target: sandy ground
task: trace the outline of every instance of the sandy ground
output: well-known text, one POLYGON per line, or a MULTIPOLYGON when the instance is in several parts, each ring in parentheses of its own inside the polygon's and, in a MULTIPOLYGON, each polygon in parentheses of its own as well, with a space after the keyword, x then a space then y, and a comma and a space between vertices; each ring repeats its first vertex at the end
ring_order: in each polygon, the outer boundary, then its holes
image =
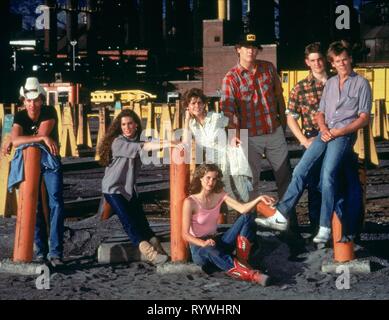
MULTIPOLYGON (((137 262, 114 265, 98 265, 96 258, 96 252, 99 244, 114 234, 121 233, 122 229, 116 216, 106 221, 101 221, 97 215, 77 221, 73 220, 66 221, 65 238, 65 267, 60 270, 50 270, 50 290, 37 289, 36 282, 38 275, 25 276, 0 273, 0 300, 13 299, 69 299, 80 300, 84 299, 177 300, 188 299, 211 300, 220 299, 245 300, 262 299, 266 300, 281 299, 324 299, 345 300, 368 299, 389 299, 389 197, 389 162, 384 160, 378 169, 368 170, 368 197, 366 222, 360 241, 356 247, 356 255, 360 258, 370 257, 373 271, 369 274, 350 274, 349 289, 338 289, 337 284, 345 284, 342 274, 326 274, 321 272, 321 263, 332 258, 332 248, 317 250, 309 240, 310 235, 305 225, 307 221, 307 204, 305 195, 297 208, 302 233, 306 240, 307 252, 299 255, 297 259, 289 260, 289 250, 279 233, 260 230, 258 237, 259 248, 253 256, 252 263, 272 277, 272 284, 268 287, 264 288, 257 285, 232 279, 220 272, 210 274, 158 274, 155 267, 143 262, 137 262)), ((15 225, 15 218, 0 219, 0 260, 10 258, 12 254, 15 225)), ((261 188, 264 193, 274 194, 276 189, 273 181, 263 181, 261 188)), ((160 202, 158 215, 150 215, 151 222, 169 222, 165 215, 161 215, 160 202)), ((145 206, 152 212, 156 205, 151 202, 145 206)), ((168 206, 168 201, 163 201, 162 206, 168 206)))

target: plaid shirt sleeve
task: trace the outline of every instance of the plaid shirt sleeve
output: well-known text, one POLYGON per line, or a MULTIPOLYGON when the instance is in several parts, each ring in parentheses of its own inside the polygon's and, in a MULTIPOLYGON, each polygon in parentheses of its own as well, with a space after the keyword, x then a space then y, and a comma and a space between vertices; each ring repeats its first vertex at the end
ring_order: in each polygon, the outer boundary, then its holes
POLYGON ((293 118, 297 119, 300 117, 301 113, 301 96, 297 87, 294 87, 291 91, 289 95, 288 107, 286 111, 286 114, 289 114, 293 116, 293 118))
POLYGON ((229 128, 233 129, 237 128, 237 124, 234 120, 234 116, 236 116, 237 111, 237 107, 235 98, 236 92, 232 77, 228 75, 226 75, 223 80, 222 84, 222 88, 220 104, 220 109, 229 120, 229 128))

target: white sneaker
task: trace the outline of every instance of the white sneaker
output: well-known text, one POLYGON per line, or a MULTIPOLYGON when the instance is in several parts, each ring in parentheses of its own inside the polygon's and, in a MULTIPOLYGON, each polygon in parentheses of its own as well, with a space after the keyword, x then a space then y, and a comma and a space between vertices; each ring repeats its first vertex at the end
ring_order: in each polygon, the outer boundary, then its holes
POLYGON ((320 226, 318 233, 314 238, 313 241, 315 243, 327 243, 330 239, 331 232, 331 228, 324 227, 320 226))
POLYGON ((283 231, 287 230, 288 226, 288 220, 277 210, 275 214, 273 216, 266 218, 260 218, 260 217, 255 219, 255 222, 259 225, 269 228, 281 231, 283 231))

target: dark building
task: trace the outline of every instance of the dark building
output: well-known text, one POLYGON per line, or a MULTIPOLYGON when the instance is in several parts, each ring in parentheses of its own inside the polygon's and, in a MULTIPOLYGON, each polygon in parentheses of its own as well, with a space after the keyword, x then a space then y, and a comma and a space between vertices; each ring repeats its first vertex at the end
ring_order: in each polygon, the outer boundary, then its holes
POLYGON ((201 60, 203 44, 203 20, 211 20, 217 18, 217 5, 216 1, 202 0, 193 0, 193 33, 194 51, 197 57, 200 57, 200 62, 201 60))
POLYGON ((163 37, 162 20, 163 0, 139 0, 139 12, 140 34, 140 45, 142 48, 146 48, 154 50, 160 50, 163 46, 163 37))
POLYGON ((356 11, 353 7, 353 0, 347 0, 340 1, 332 0, 323 0, 316 2, 309 0, 279 0, 279 9, 280 39, 279 58, 280 64, 283 69, 290 68, 301 68, 305 67, 303 54, 305 46, 311 42, 320 41, 325 49, 333 41, 343 39, 350 41, 352 44, 359 41, 359 31, 358 16, 356 11), (341 30, 336 27, 336 19, 340 16, 335 12, 338 5, 347 5, 350 10, 350 29, 345 29, 341 30))
POLYGON ((193 18, 189 0, 166 0, 166 26, 167 31, 165 40, 167 54, 171 60, 174 59, 176 66, 183 65, 187 65, 189 61, 193 59, 193 49, 194 45, 193 40, 193 18))
POLYGON ((275 39, 275 9, 274 0, 251 0, 250 3, 249 21, 250 25, 249 27, 257 36, 260 42, 264 44, 269 44, 274 43, 275 39))
POLYGON ((10 101, 10 92, 13 92, 10 87, 10 73, 11 63, 10 58, 11 54, 9 44, 11 31, 10 0, 4 0, 0 2, 0 76, 0 103, 10 101))

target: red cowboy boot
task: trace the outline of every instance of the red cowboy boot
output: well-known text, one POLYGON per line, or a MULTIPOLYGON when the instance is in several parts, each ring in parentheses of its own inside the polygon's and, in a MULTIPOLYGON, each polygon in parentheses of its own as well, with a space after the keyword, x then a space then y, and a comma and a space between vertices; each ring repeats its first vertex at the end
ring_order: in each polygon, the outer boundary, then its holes
POLYGON ((251 269, 246 265, 243 264, 236 259, 234 259, 234 267, 231 269, 227 271, 227 275, 237 279, 250 282, 257 283, 263 286, 267 285, 269 280, 269 276, 260 273, 259 271, 251 269))
POLYGON ((238 235, 237 237, 236 248, 236 256, 238 260, 242 263, 247 265, 248 263, 249 256, 251 249, 252 245, 249 240, 245 237, 241 235, 238 235))

